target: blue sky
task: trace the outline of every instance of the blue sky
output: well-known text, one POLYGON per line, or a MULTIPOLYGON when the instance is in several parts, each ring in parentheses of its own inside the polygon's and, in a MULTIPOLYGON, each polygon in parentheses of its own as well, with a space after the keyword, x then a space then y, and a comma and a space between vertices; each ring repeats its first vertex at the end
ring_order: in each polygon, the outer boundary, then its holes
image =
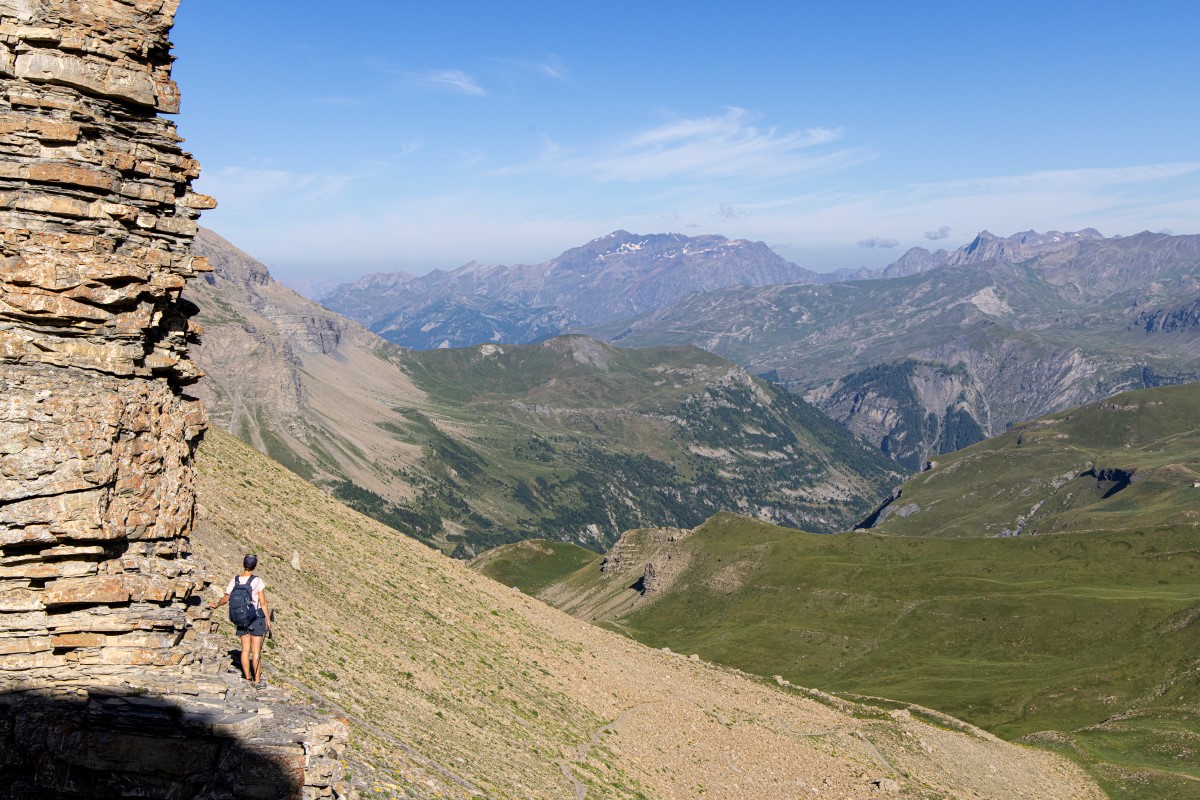
POLYGON ((1148 230, 1200 233, 1200 69, 1195 40, 1200 8, 1193 3, 1047 3, 557 2, 317 2, 310 0, 184 0, 172 37, 183 101, 178 127, 205 170, 196 189, 216 195, 221 205, 201 220, 294 284, 321 278, 351 279, 365 272, 451 268, 472 260, 488 263, 538 262, 618 228, 639 232, 714 233, 763 240, 794 262, 819 270, 887 264, 910 246, 957 248, 983 228, 1004 236, 1020 230, 1098 228, 1107 235, 1148 230))

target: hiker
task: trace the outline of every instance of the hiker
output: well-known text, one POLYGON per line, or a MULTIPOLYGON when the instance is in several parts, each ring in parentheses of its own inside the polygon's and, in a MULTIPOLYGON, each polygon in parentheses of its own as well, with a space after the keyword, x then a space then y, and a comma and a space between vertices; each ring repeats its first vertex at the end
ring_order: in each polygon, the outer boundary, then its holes
POLYGON ((224 595, 219 601, 210 604, 212 610, 230 602, 230 619, 237 627, 236 633, 241 641, 241 666, 246 680, 261 686, 261 651, 263 639, 272 628, 263 579, 253 574, 259 559, 254 555, 245 555, 243 562, 243 572, 230 581, 224 595))

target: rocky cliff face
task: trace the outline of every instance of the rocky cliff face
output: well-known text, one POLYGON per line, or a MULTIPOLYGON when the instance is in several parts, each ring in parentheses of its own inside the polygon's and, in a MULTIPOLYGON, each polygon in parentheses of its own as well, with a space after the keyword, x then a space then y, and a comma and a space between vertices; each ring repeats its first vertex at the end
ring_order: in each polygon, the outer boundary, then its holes
POLYGON ((878 446, 883 452, 913 472, 919 471, 931 456, 960 449, 983 439, 988 435, 990 424, 988 403, 967 369, 907 360, 871 367, 805 393, 805 399, 854 433, 878 446))
POLYGON ((1183 333, 1200 331, 1200 299, 1174 307, 1153 309, 1140 312, 1129 324, 1128 330, 1143 330, 1147 333, 1183 333))
POLYGON ((192 451, 206 424, 203 408, 181 391, 201 374, 186 357, 191 328, 179 297, 186 280, 207 266, 189 253, 199 211, 215 203, 188 190, 199 166, 181 147, 174 124, 157 116, 179 109, 167 38, 178 0, 111 0, 88 4, 63 0, 0 0, 0 349, 0 665, 0 678, 39 684, 111 679, 133 665, 166 667, 187 662, 187 600, 199 580, 187 554, 194 511, 192 451))

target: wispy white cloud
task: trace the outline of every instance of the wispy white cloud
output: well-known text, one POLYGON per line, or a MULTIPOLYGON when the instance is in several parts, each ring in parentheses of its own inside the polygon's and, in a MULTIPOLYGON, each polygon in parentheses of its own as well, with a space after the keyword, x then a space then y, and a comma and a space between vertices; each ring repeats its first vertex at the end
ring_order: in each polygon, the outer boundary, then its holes
POLYGON ((545 60, 536 65, 536 69, 545 76, 558 81, 566 82, 570 80, 570 74, 567 68, 557 56, 551 55, 545 60))
POLYGON ((754 230, 734 230, 736 236, 828 243, 844 242, 846 247, 876 240, 894 240, 907 247, 922 240, 912 234, 931 218, 947 221, 938 230, 926 232, 924 239, 949 238, 951 230, 961 232, 964 242, 983 228, 1004 236, 1029 228, 1071 230, 1094 226, 1106 234, 1157 230, 1165 225, 1181 230, 1196 230, 1195 220, 1200 218, 1200 163, 1171 163, 1123 167, 1044 171, 909 185, 860 193, 814 193, 768 202, 737 224, 754 230))
POLYGON ((217 198, 218 208, 203 215, 205 224, 222 220, 241 219, 246 226, 259 227, 273 223, 281 217, 303 218, 312 215, 318 217, 330 207, 347 201, 355 193, 347 191, 353 183, 370 183, 393 169, 396 161, 421 148, 420 142, 413 141, 394 144, 383 159, 358 165, 356 169, 343 172, 299 172, 265 166, 228 166, 205 169, 196 183, 196 190, 217 198))
POLYGON ((451 91, 473 96, 487 96, 487 91, 477 83, 471 75, 459 70, 445 69, 412 74, 414 82, 428 88, 451 91))
POLYGON ((327 199, 341 194, 348 184, 357 177, 352 174, 337 174, 299 173, 286 170, 251 167, 230 166, 213 170, 205 170, 196 185, 200 190, 217 198, 222 207, 252 205, 262 202, 269 197, 286 196, 310 201, 327 199))
POLYGON ((842 132, 824 127, 785 132, 773 127, 760 128, 753 124, 753 115, 743 109, 731 108, 719 116, 676 120, 594 148, 568 147, 549 141, 539 159, 503 170, 502 174, 545 172, 571 177, 587 177, 600 181, 641 182, 677 179, 681 180, 735 178, 745 181, 777 180, 804 173, 843 167, 875 157, 874 151, 856 146, 825 150, 820 147, 840 140, 842 132))
POLYGON ((511 82, 518 78, 525 78, 532 75, 564 83, 569 83, 571 79, 571 72, 560 57, 554 54, 550 54, 540 59, 533 59, 510 57, 488 59, 488 63, 492 66, 495 75, 511 82))
POLYGON ((933 241, 945 239, 949 237, 951 229, 947 224, 935 230, 926 230, 923 235, 925 239, 933 241))
POLYGON ((880 237, 875 236, 860 240, 856 244, 857 248, 872 249, 891 249, 899 246, 899 240, 880 237))
POLYGON ((1177 162, 1110 168, 1089 168, 1037 171, 1021 174, 964 179, 932 183, 913 184, 910 188, 915 194, 927 194, 1018 191, 1051 188, 1099 186, 1111 187, 1161 181, 1195 172, 1200 170, 1200 162, 1177 162))

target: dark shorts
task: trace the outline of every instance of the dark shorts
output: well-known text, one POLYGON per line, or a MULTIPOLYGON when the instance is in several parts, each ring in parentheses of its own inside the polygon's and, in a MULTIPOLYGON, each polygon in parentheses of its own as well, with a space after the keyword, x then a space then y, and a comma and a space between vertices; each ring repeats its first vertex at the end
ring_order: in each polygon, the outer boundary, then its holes
POLYGON ((248 635, 262 637, 267 633, 266 617, 260 609, 257 618, 251 622, 248 627, 238 627, 235 634, 240 637, 248 635))

